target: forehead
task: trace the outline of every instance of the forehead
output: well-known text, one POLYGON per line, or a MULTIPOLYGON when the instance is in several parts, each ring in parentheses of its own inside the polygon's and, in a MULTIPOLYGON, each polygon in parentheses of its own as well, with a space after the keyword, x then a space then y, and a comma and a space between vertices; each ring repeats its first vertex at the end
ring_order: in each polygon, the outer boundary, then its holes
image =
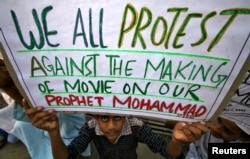
POLYGON ((100 115, 96 116, 97 118, 98 119, 105 119, 103 118, 108 119, 113 119, 118 118, 125 119, 125 116, 113 115, 100 115))

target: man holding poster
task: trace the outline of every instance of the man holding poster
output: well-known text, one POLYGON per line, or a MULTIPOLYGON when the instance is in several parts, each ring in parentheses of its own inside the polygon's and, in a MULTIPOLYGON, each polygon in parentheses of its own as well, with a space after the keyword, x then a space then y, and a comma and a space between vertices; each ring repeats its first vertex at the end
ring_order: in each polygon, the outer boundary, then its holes
POLYGON ((208 128, 205 122, 190 123, 180 122, 176 124, 173 130, 172 138, 165 138, 157 134, 153 133, 151 128, 146 124, 136 118, 128 118, 127 116, 105 115, 95 115, 95 117, 84 124, 78 135, 67 147, 60 136, 59 123, 54 110, 50 110, 44 111, 44 107, 40 106, 35 108, 30 107, 24 99, 23 104, 26 110, 26 114, 30 117, 32 124, 36 127, 42 129, 47 130, 51 140, 52 150, 54 159, 76 159, 86 149, 88 144, 93 141, 97 150, 100 159, 137 159, 136 149, 139 142, 146 144, 150 148, 152 152, 159 153, 166 158, 184 158, 184 155, 182 151, 182 143, 191 142, 199 139, 201 135, 208 131, 208 128))
MULTIPOLYGON (((211 129, 205 134, 201 138, 201 139, 194 142, 189 145, 189 149, 186 155, 186 159, 199 159, 214 158, 219 157, 224 153, 223 157, 229 158, 233 155, 239 155, 233 157, 239 157, 242 159, 249 158, 250 153, 247 153, 249 149, 250 137, 250 102, 249 104, 250 98, 249 94, 250 88, 250 70, 248 70, 245 75, 245 77, 238 88, 234 94, 232 98, 218 118, 211 122, 207 122, 207 126, 211 129), (214 150, 218 150, 222 149, 225 150, 221 154, 217 156, 213 156, 212 151, 211 151, 214 146, 214 150), (228 147, 235 150, 239 149, 244 149, 244 154, 236 153, 228 151, 231 149, 226 150, 228 147)), ((176 124, 176 121, 168 121, 165 126, 171 128, 176 124)))

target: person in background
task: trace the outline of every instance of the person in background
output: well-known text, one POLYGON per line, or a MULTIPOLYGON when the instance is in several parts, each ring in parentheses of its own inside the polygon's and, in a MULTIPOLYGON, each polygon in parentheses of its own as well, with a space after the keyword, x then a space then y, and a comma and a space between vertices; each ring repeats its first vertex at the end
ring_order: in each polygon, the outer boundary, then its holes
MULTIPOLYGON (((1 96, 7 105, 0 109, 0 150, 7 142, 14 143, 19 141, 19 139, 9 132, 11 131, 11 130, 14 126, 15 121, 12 116, 13 111, 14 107, 14 100, 11 98, 5 93, 3 92, 7 91, 7 92, 12 89, 12 83, 5 82, 10 80, 9 76, 5 76, 5 74, 8 74, 8 71, 7 71, 2 59, 0 59, 0 90, 1 96)), ((21 101, 21 97, 19 101, 20 103, 21 101)))
POLYGON ((250 102, 249 104, 250 98, 250 68, 246 73, 244 78, 227 106, 216 120, 212 122, 208 123, 208 125, 211 130, 201 137, 201 139, 191 144, 190 143, 190 148, 187 154, 186 158, 191 159, 200 159, 207 158, 208 154, 207 155, 208 143, 226 143, 224 142, 236 143, 245 142, 250 143, 250 102))
MULTIPOLYGON (((250 98, 249 93, 250 95, 250 70, 248 70, 246 74, 244 79, 238 88, 227 106, 225 107, 223 111, 217 119, 211 122, 207 122, 207 126, 211 129, 201 137, 201 139, 194 142, 189 145, 189 149, 186 155, 186 159, 204 159, 208 158, 208 143, 239 143, 243 142, 250 143, 250 98)), ((169 121, 165 123, 167 127, 173 127, 176 123, 176 121, 169 121)))
MULTIPOLYGON (((243 142, 250 143, 250 129, 246 127, 245 128, 240 125, 240 121, 236 122, 235 122, 228 116, 224 114, 223 114, 215 120, 215 121, 208 124, 208 126, 210 129, 206 134, 201 137, 201 139, 189 145, 189 150, 187 153, 186 158, 189 159, 201 159, 208 158, 208 143, 239 143, 243 142)), ((247 119, 249 124, 250 120, 248 119, 247 119)), ((235 108, 230 107, 233 109, 235 108)))
POLYGON ((10 98, 7 94, 3 93, 1 93, 1 95, 3 99, 8 105, 0 109, 0 150, 5 144, 5 143, 9 142, 10 143, 15 143, 19 141, 19 139, 17 138, 12 134, 10 132, 14 126, 15 122, 15 121, 12 116, 14 107, 14 103, 13 99, 10 98))
MULTIPOLYGON (((0 59, 0 89, 11 97, 15 101, 14 104, 13 117, 16 121, 14 127, 10 132, 23 142, 27 148, 30 155, 32 159, 53 159, 51 149, 50 139, 46 131, 41 130, 36 128, 32 126, 28 117, 26 116, 25 111, 22 105, 22 100, 23 98, 11 77, 4 63, 3 59, 0 59)), ((57 113, 58 118, 60 122, 60 127, 61 135, 66 145, 74 139, 77 135, 83 122, 84 124, 86 121, 84 114, 62 113, 57 113)), ((87 148, 81 155, 86 157, 91 155, 89 144, 87 148)))

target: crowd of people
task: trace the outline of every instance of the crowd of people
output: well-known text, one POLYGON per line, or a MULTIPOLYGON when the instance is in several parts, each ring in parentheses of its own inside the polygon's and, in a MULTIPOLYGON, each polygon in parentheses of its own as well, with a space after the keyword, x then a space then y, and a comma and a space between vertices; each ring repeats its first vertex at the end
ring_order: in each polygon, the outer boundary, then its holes
POLYGON ((250 72, 247 71, 245 78, 228 105, 219 117, 213 121, 187 122, 167 121, 166 126, 173 129, 171 137, 164 137, 153 132, 151 127, 135 117, 116 115, 104 115, 94 114, 93 118, 87 121, 83 113, 64 113, 53 110, 44 110, 44 106, 31 107, 22 96, 15 85, 4 63, 3 58, 0 61, 0 84, 1 92, 7 96, 6 100, 9 105, 2 109, 1 112, 8 116, 9 128, 1 126, 0 133, 0 148, 2 148, 6 142, 17 142, 19 140, 25 144, 32 159, 52 159, 77 158, 80 156, 91 156, 90 143, 93 142, 98 152, 100 159, 123 159, 121 158, 137 159, 136 149, 139 143, 146 144, 152 152, 159 153, 165 158, 183 158, 202 159, 207 158, 208 147, 208 143, 213 142, 250 142, 249 109, 249 104, 243 99, 241 95, 250 90, 250 72), (188 152, 184 153, 182 147, 184 143, 190 143, 188 152), (236 112, 236 110, 245 110, 236 112))

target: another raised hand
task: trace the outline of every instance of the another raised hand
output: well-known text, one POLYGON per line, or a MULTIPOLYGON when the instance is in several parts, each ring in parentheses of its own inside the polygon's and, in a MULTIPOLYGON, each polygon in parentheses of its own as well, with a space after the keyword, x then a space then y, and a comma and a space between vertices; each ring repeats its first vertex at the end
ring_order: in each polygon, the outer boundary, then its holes
POLYGON ((32 125, 36 127, 41 129, 46 130, 49 132, 51 132, 55 130, 59 129, 59 122, 55 112, 55 110, 44 110, 44 107, 40 106, 36 107, 31 107, 26 100, 23 100, 22 104, 26 111, 25 110, 26 115, 30 118, 32 125))
POLYGON ((172 156, 175 157, 180 157, 182 151, 182 147, 183 143, 188 143, 193 142, 200 139, 201 136, 209 130, 210 129, 206 126, 206 122, 201 121, 201 122, 190 123, 182 122, 177 122, 174 127, 172 134, 172 139, 169 144, 167 148, 168 153, 172 156))

